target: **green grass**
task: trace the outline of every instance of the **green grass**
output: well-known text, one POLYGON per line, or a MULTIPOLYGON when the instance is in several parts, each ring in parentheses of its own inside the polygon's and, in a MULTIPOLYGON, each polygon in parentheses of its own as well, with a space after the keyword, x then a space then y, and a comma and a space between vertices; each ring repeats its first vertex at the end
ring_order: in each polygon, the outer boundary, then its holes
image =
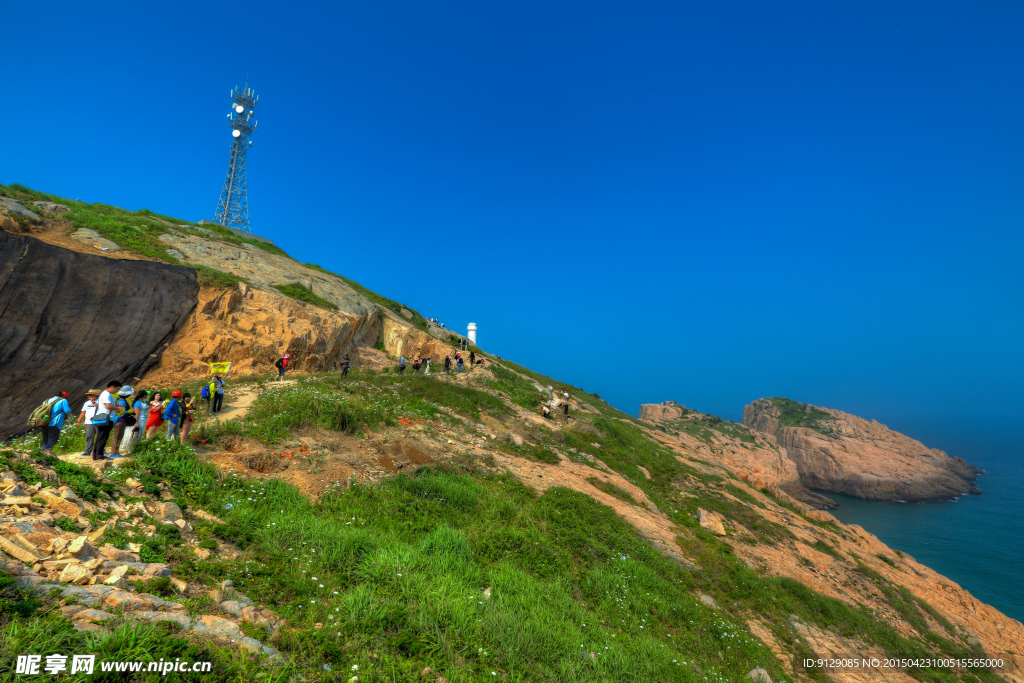
POLYGON ((574 386, 551 378, 545 375, 536 372, 508 360, 502 359, 500 363, 535 380, 542 386, 551 386, 559 392, 569 392, 571 396, 577 400, 582 401, 593 407, 604 416, 628 420, 640 424, 638 418, 615 408, 596 395, 574 386))
POLYGON ((530 410, 537 410, 546 395, 539 393, 532 382, 496 363, 491 363, 488 368, 495 379, 486 381, 488 386, 505 394, 514 403, 530 410))
POLYGON ((381 374, 370 371, 356 371, 343 378, 338 373, 300 379, 297 384, 278 387, 271 384, 254 402, 244 422, 202 422, 196 431, 197 438, 212 442, 231 434, 249 436, 267 444, 276 444, 288 438, 298 429, 314 427, 348 433, 357 433, 364 428, 373 430, 382 425, 393 425, 402 418, 453 420, 441 407, 445 407, 473 422, 478 421, 482 410, 500 415, 509 411, 499 398, 477 389, 431 376, 381 374))
POLYGON ((823 434, 830 434, 835 418, 828 413, 814 407, 799 403, 783 397, 774 397, 769 399, 774 406, 781 412, 778 418, 780 426, 787 426, 808 428, 823 434))
POLYGON ((600 479, 596 477, 588 477, 587 480, 590 484, 599 490, 627 503, 634 505, 639 505, 638 501, 627 491, 609 482, 600 479))
POLYGON ((743 630, 742 622, 709 609, 693 598, 690 572, 656 551, 608 508, 577 492, 554 488, 541 497, 509 478, 424 470, 414 477, 397 476, 376 486, 338 486, 315 504, 281 481, 225 477, 197 460, 187 447, 166 445, 142 450, 131 467, 161 477, 227 521, 216 533, 241 545, 247 553, 241 559, 214 567, 193 566, 196 577, 231 578, 239 590, 285 616, 294 628, 273 642, 308 680, 335 680, 322 666, 347 672, 358 666, 360 681, 415 680, 426 665, 453 681, 498 680, 527 681, 570 680, 738 680, 754 666, 766 666, 776 680, 787 680, 767 649, 743 630))
POLYGON ((338 310, 337 306, 313 293, 308 287, 299 283, 292 283, 285 285, 274 285, 274 288, 287 296, 296 300, 311 304, 332 310, 338 310))
POLYGON ((201 287, 230 288, 247 280, 238 276, 202 265, 191 265, 196 270, 198 283, 201 287))

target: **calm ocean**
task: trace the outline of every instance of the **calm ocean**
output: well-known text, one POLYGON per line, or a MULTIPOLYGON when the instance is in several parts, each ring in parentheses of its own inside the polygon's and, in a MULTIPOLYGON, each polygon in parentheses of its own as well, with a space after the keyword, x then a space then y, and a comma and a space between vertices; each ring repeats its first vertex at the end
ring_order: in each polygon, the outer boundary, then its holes
POLYGON ((901 550, 964 587, 980 600, 1019 620, 1024 622, 1024 425, 1017 423, 980 423, 973 421, 939 420, 904 420, 886 422, 888 427, 917 439, 929 447, 939 448, 984 470, 976 483, 983 495, 966 495, 953 502, 910 504, 861 501, 828 493, 843 507, 832 512, 841 522, 858 524, 875 535, 892 548, 901 550))

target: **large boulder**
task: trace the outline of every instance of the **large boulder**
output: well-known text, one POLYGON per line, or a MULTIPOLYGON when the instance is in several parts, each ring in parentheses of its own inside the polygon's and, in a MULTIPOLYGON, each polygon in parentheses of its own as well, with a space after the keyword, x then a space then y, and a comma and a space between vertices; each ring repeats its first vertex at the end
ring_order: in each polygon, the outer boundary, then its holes
POLYGON ((29 413, 58 389, 70 392, 73 412, 81 407, 85 391, 113 379, 132 383, 157 361, 168 343, 191 315, 197 301, 198 285, 194 269, 148 261, 120 260, 76 252, 42 242, 36 238, 0 231, 0 364, 4 369, 3 387, 0 391, 0 439, 24 431, 29 413))

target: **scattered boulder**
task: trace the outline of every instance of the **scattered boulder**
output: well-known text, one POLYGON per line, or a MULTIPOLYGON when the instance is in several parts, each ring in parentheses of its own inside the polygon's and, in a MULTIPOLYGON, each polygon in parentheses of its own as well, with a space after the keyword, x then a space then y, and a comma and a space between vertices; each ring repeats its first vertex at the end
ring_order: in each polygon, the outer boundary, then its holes
POLYGON ((159 521, 169 523, 174 523, 182 519, 182 512, 180 508, 177 504, 170 502, 155 502, 153 505, 153 511, 152 516, 159 521))
POLYGON ((699 598, 704 605, 714 608, 718 608, 719 606, 717 602, 713 597, 706 594, 699 594, 699 598))
POLYGON ((766 670, 762 668, 756 668, 750 671, 749 671, 746 677, 754 683, 772 683, 772 679, 766 670))
POLYGON ((70 207, 50 201, 34 201, 33 205, 44 211, 52 213, 62 213, 70 211, 70 207))
POLYGON ((120 245, 103 237, 94 230, 86 228, 80 228, 71 234, 72 238, 84 243, 95 247, 103 251, 112 251, 120 249, 120 245))
POLYGON ((721 515, 705 510, 702 508, 698 508, 698 520, 701 526, 711 532, 717 535, 722 536, 726 535, 726 533, 721 515))
POLYGON ((89 541, 88 537, 81 536, 71 542, 65 550, 65 553, 83 561, 96 557, 100 553, 89 541))
POLYGON ((66 566, 58 576, 58 580, 67 583, 73 583, 81 585, 87 583, 92 576, 92 572, 81 564, 77 563, 71 563, 66 566))

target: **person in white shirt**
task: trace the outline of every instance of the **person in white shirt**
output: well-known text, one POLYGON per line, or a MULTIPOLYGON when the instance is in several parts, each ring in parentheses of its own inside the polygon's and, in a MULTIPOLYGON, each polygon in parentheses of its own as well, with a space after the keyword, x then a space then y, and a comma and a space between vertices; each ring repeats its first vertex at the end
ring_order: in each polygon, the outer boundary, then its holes
POLYGON ((86 394, 86 400, 82 408, 75 426, 85 424, 86 426, 86 445, 82 457, 91 456, 92 449, 96 432, 96 426, 91 423, 93 417, 98 406, 98 397, 102 392, 98 389, 91 389, 86 394))
POLYGON ((92 418, 92 424, 96 425, 97 430, 91 455, 94 461, 110 459, 103 453, 114 424, 112 419, 115 408, 115 400, 114 396, 120 389, 123 384, 115 380, 108 383, 107 389, 100 394, 97 409, 92 418))

